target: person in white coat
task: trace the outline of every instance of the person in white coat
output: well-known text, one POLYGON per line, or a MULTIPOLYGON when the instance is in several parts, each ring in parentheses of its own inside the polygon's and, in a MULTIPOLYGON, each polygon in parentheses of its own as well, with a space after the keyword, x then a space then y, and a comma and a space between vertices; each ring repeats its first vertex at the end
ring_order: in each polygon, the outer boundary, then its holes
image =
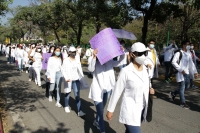
MULTIPOLYGON (((144 63, 149 69, 150 67, 149 72, 151 80, 151 83, 153 83, 152 80, 154 78, 158 78, 158 68, 160 65, 160 64, 157 53, 155 47, 155 42, 154 40, 150 40, 148 44, 148 50, 149 48, 148 53, 148 54, 144 63)), ((153 98, 158 98, 155 96, 153 96, 153 98)))
POLYGON ((151 88, 151 95, 152 94, 154 94, 154 90, 151 87, 150 81, 149 75, 147 69, 147 68, 144 64, 145 59, 147 55, 147 49, 144 44, 140 43, 141 42, 137 42, 132 45, 130 55, 132 62, 127 66, 120 72, 117 82, 113 90, 113 92, 109 102, 107 110, 108 110, 107 115, 106 115, 108 120, 112 120, 114 110, 121 95, 123 91, 124 93, 122 99, 121 107, 120 112, 119 118, 119 122, 124 124, 126 128, 126 133, 140 133, 140 130, 141 122, 146 120, 147 111, 148 105, 149 89, 151 88))
POLYGON ((172 101, 174 101, 177 94, 179 94, 180 98, 180 106, 186 109, 187 109, 191 108, 186 104, 185 99, 185 95, 184 97, 185 90, 189 88, 190 86, 190 75, 188 74, 193 74, 196 78, 198 77, 198 73, 194 64, 192 60, 191 55, 186 51, 189 50, 190 50, 189 41, 182 41, 181 46, 182 46, 182 50, 179 52, 175 53, 174 58, 173 56, 172 64, 178 71, 178 73, 176 75, 176 80, 178 83, 178 89, 173 92, 170 92, 170 97, 172 101), (180 53, 182 53, 182 57, 179 64, 177 62, 179 61, 180 53))
MULTIPOLYGON (((193 62, 196 68, 197 68, 197 60, 200 61, 200 60, 196 55, 194 49, 194 44, 192 43, 190 43, 190 50, 187 51, 191 54, 191 55, 193 62)), ((190 85, 192 89, 197 89, 198 87, 194 85, 193 81, 194 79, 194 75, 192 74, 190 74, 190 85)))
POLYGON ((40 46, 37 46, 36 49, 35 53, 33 57, 33 68, 35 72, 35 76, 33 77, 35 77, 35 81, 36 85, 41 86, 41 77, 42 63, 43 58, 42 55, 42 50, 40 46))
POLYGON ((56 105, 58 107, 62 107, 62 105, 60 103, 61 88, 62 78, 61 67, 63 60, 61 52, 61 48, 57 47, 54 50, 53 54, 52 55, 49 59, 47 65, 47 69, 46 73, 47 77, 50 82, 49 97, 49 102, 52 102, 53 91, 55 87, 56 84, 57 95, 56 100, 57 100, 56 105))
POLYGON ((7 59, 7 64, 11 64, 11 44, 7 44, 6 49, 6 53, 5 51, 7 59))
POLYGON ((63 60, 66 58, 68 58, 68 53, 67 46, 63 46, 63 52, 62 50, 63 60))
POLYGON ((15 45, 13 45, 11 51, 11 63, 14 64, 15 62, 15 51, 16 53, 15 45))
POLYGON ((17 45, 19 46, 19 49, 16 51, 17 53, 18 67, 20 72, 23 72, 23 65, 24 61, 23 61, 25 53, 25 52, 22 45, 21 44, 17 45))
POLYGON ((66 94, 65 95, 65 112, 68 113, 70 112, 69 105, 69 101, 71 90, 72 88, 74 92, 74 98, 75 96, 77 106, 78 116, 84 116, 85 114, 81 109, 80 89, 80 84, 81 86, 80 79, 84 77, 80 61, 75 58, 76 54, 76 48, 72 46, 69 49, 69 57, 65 59, 64 59, 62 67, 62 71, 65 81, 65 88, 64 90, 66 94))
POLYGON ((36 44, 33 43, 30 47, 30 50, 28 51, 29 65, 29 81, 35 80, 35 74, 36 76, 35 71, 35 69, 34 71, 32 64, 33 66, 33 59, 34 61, 33 57, 35 53, 36 49, 36 44))
MULTIPOLYGON (((97 114, 95 119, 93 123, 94 126, 98 128, 101 132, 101 133, 105 133, 104 118, 103 119, 104 108, 109 98, 116 81, 115 80, 115 76, 113 67, 119 67, 119 66, 124 58, 125 55, 121 55, 119 59, 119 61, 115 61, 111 60, 102 65, 100 63, 96 55, 98 53, 98 49, 96 49, 93 51, 93 55, 91 60, 88 66, 88 70, 91 72, 93 72, 93 78, 89 94, 89 98, 93 100, 97 111, 97 114)), ((123 49, 122 46, 121 48, 123 49)))
POLYGON ((176 46, 175 41, 171 40, 169 46, 166 46, 164 49, 164 56, 165 70, 165 82, 167 83, 171 82, 170 76, 171 78, 172 74, 171 72, 170 74, 171 64, 171 59, 174 54, 174 51, 178 49, 177 44, 176 46))

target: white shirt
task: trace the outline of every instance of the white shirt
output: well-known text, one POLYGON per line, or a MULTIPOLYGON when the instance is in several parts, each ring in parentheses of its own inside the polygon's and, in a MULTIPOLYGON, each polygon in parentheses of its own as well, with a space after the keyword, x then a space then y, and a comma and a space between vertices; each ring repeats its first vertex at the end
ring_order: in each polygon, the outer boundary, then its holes
POLYGON ((121 55, 119 61, 115 61, 111 60, 107 62, 103 65, 101 65, 99 61, 98 61, 92 57, 91 61, 89 62, 88 69, 91 72, 93 72, 93 78, 92 83, 90 88, 89 97, 91 99, 93 99, 93 101, 101 102, 103 99, 103 93, 107 92, 113 89, 115 85, 115 76, 114 72, 113 67, 117 67, 121 65, 120 64, 124 57, 124 55, 121 55))
POLYGON ((173 55, 174 55, 174 51, 179 48, 175 45, 175 48, 171 47, 174 45, 172 44, 170 45, 169 46, 164 48, 164 61, 170 61, 173 55))
POLYGON ((76 60, 73 61, 69 59, 70 63, 71 63, 71 67, 72 79, 70 80, 75 81, 79 79, 78 68, 78 64, 76 60))
POLYGON ((33 57, 35 61, 34 63, 33 61, 33 67, 40 67, 41 69, 42 65, 42 54, 41 53, 35 52, 34 56, 33 57))
POLYGON ((112 93, 108 106, 107 110, 110 112, 114 112, 115 108, 120 97, 123 91, 124 93, 122 99, 120 110, 119 121, 120 122, 124 124, 135 126, 140 126, 141 124, 141 118, 142 110, 145 109, 143 116, 144 120, 146 120, 147 109, 149 92, 149 86, 150 82, 146 67, 144 65, 142 72, 138 72, 135 68, 131 62, 130 64, 123 69, 122 70, 119 75, 118 79, 112 93))
POLYGON ((90 48, 86 50, 86 54, 84 54, 88 57, 92 56, 93 51, 94 50, 90 48))
POLYGON ((26 52, 22 49, 18 49, 17 52, 17 56, 18 58, 22 58, 23 60, 24 56, 24 52, 26 52))
POLYGON ((173 56, 172 64, 178 71, 178 73, 176 75, 176 80, 177 82, 181 82, 185 80, 184 79, 182 72, 184 70, 186 74, 193 74, 197 73, 196 67, 195 66, 192 60, 190 53, 186 52, 185 53, 182 49, 181 51, 182 53, 182 57, 179 65, 177 62, 179 61, 180 53, 180 52, 175 53, 174 58, 173 56))

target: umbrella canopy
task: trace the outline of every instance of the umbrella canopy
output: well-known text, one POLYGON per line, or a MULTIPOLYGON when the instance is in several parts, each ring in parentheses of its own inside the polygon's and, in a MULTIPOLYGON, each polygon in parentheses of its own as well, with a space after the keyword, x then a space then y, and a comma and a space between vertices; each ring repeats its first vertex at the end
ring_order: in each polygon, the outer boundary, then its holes
POLYGON ((119 38, 127 39, 132 40, 137 40, 136 36, 132 33, 124 30, 122 29, 112 29, 116 37, 119 38))

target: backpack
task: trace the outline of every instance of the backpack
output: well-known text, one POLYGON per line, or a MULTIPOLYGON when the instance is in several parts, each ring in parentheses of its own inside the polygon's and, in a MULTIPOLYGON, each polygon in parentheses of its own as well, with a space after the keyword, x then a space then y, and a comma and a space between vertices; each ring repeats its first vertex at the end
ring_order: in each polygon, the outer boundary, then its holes
POLYGON ((179 59, 177 63, 180 64, 180 62, 182 58, 182 52, 180 50, 176 50, 175 52, 174 50, 174 55, 172 57, 170 61, 171 65, 170 69, 170 73, 174 74, 178 73, 178 70, 172 65, 172 61, 174 57, 174 56, 178 51, 180 54, 179 59))

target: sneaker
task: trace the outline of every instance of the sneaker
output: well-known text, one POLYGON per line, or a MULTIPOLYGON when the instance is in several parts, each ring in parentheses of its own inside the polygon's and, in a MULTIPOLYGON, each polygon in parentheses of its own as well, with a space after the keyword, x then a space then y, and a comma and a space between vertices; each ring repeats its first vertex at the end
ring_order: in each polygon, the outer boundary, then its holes
POLYGON ((52 102, 52 96, 49 96, 49 102, 52 102))
POLYGON ((85 113, 80 110, 78 113, 78 116, 81 117, 87 114, 85 113))
POLYGON ((69 107, 65 107, 65 111, 66 113, 70 113, 70 111, 69 107))
POLYGON ((170 91, 169 96, 171 101, 174 102, 175 98, 175 96, 172 91, 171 93, 170 91))
POLYGON ((100 130, 99 123, 95 120, 94 119, 93 126, 94 126, 99 130, 100 130))
POLYGON ((28 71, 25 72, 28 73, 28 71))
POLYGON ((7 64, 10 64, 10 62, 7 62, 7 64))
POLYGON ((37 80, 35 78, 35 83, 37 86, 37 80))
POLYGON ((29 81, 32 81, 32 79, 29 79, 29 81))
POLYGON ((60 108, 61 107, 63 106, 58 102, 57 101, 56 106, 60 108))
POLYGON ((38 84, 39 87, 41 87, 41 84, 38 84))
POLYGON ((169 84, 169 81, 167 80, 164 81, 168 84, 169 84))
POLYGON ((181 103, 180 106, 186 109, 187 109, 191 108, 185 103, 181 103))
POLYGON ((197 89, 198 87, 194 85, 192 85, 192 89, 197 89))

